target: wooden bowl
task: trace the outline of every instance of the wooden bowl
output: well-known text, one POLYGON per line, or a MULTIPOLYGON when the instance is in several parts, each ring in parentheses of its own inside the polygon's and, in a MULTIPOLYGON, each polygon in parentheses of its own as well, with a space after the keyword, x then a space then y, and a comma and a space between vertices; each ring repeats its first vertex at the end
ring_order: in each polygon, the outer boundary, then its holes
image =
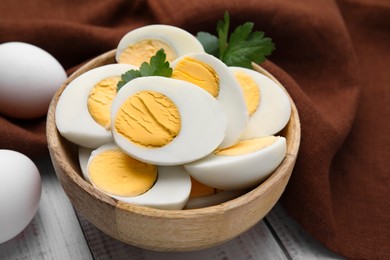
MULTIPOLYGON (((115 63, 115 49, 90 61, 72 74, 54 96, 49 109, 47 119, 47 137, 50 154, 56 173, 66 193, 76 210, 83 215, 95 226, 112 237, 129 244, 143 248, 160 251, 188 251, 202 249, 217 245, 236 237, 256 224, 267 214, 279 199, 289 179, 295 163, 300 143, 300 126, 299 117, 295 106, 291 98, 292 114, 291 119, 281 134, 287 138, 287 156, 278 168, 273 172, 271 176, 260 185, 239 197, 221 204, 204 208, 184 210, 161 210, 120 202, 97 190, 83 179, 79 165, 77 151, 77 146, 64 139, 58 132, 55 122, 55 111, 58 100, 62 92, 71 81, 81 74, 93 68, 107 64, 115 63)), ((255 69, 271 78, 280 84, 277 80, 260 66, 254 65, 255 69)))

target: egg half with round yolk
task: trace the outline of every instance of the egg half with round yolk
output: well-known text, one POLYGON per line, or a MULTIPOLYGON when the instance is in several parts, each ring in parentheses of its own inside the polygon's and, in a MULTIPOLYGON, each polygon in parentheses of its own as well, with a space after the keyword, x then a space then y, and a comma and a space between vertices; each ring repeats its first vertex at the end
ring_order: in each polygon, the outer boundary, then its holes
POLYGON ((170 64, 173 69, 172 78, 178 79, 192 83, 207 91, 219 101, 226 115, 228 124, 225 137, 219 147, 222 148, 233 145, 238 142, 241 134, 246 127, 248 120, 248 114, 242 90, 233 73, 222 61, 211 55, 206 53, 192 53, 180 57, 170 64))
POLYGON ((268 136, 249 140, 244 140, 231 147, 219 150, 197 161, 184 165, 185 169, 190 173, 191 177, 204 184, 213 187, 223 190, 233 190, 250 188, 264 181, 280 164, 286 156, 286 138, 279 136, 268 136))
POLYGON ((264 136, 275 135, 285 127, 289 120, 291 115, 291 105, 287 94, 281 87, 268 77, 256 71, 239 67, 229 67, 233 72, 243 90, 248 110, 250 114, 249 120, 247 125, 241 136, 241 139, 251 139, 264 136))
POLYGON ((155 25, 150 25, 141 27, 128 32, 119 42, 116 53, 116 59, 118 63, 132 64, 138 67, 144 62, 149 62, 150 58, 160 49, 164 49, 167 61, 171 62, 178 57, 188 53, 197 52, 204 52, 203 46, 197 39, 197 38, 188 32, 178 27, 167 25, 157 24, 155 25))
POLYGON ((112 101, 117 93, 117 84, 122 74, 131 69, 136 69, 136 67, 125 64, 111 64, 92 69, 82 74, 69 83, 61 94, 56 107, 55 116, 55 120, 57 128, 61 135, 73 143, 90 148, 96 148, 103 144, 111 141, 112 137, 109 129, 110 125, 110 109, 112 101))
POLYGON ((189 175, 182 166, 157 166, 148 164, 137 160, 129 156, 120 149, 116 144, 108 143, 95 150, 80 147, 79 154, 80 167, 82 171, 84 178, 99 190, 118 200, 129 203, 161 209, 172 210, 182 209, 188 200, 191 189, 191 181, 189 175))
POLYGON ((225 136, 227 122, 225 114, 219 102, 206 91, 191 83, 175 79, 157 76, 135 78, 122 87, 113 101, 111 109, 111 127, 114 140, 122 150, 138 160, 157 165, 177 165, 197 160, 209 154, 219 146, 225 136))

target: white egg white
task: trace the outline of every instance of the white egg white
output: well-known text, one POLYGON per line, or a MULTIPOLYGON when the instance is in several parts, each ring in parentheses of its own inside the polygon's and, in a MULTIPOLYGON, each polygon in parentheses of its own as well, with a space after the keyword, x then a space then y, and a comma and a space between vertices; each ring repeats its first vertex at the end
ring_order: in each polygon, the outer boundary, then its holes
MULTIPOLYGON (((128 197, 113 195, 106 192, 102 191, 108 195, 120 201, 139 205, 168 210, 178 210, 183 208, 187 202, 191 191, 191 180, 187 171, 186 172, 182 166, 158 166, 158 176, 154 186, 146 192, 140 195, 132 197, 128 197)), ((107 151, 120 149, 116 144, 108 143, 94 150, 82 148, 79 151, 80 166, 84 177, 87 181, 91 183, 89 176, 88 167, 89 162, 98 154, 107 151)), ((100 190, 99 187, 95 187, 100 190)))
POLYGON ((110 64, 95 68, 84 73, 69 83, 60 96, 56 107, 55 118, 57 128, 62 136, 72 142, 81 146, 92 148, 96 148, 99 146, 112 140, 111 132, 100 125, 92 118, 88 110, 87 103, 88 97, 91 90, 99 81, 111 76, 119 76, 129 70, 137 68, 126 64, 110 64))
POLYGON ((197 161, 184 165, 184 167, 194 179, 206 185, 223 190, 233 190, 249 188, 258 184, 265 180, 279 165, 285 157, 286 153, 286 138, 279 136, 274 143, 257 151, 251 153, 240 155, 230 156, 226 156, 211 154, 197 161))
POLYGON ((203 45, 199 42, 195 36, 184 30, 175 26, 158 24, 154 24, 141 27, 133 30, 127 33, 120 41, 117 47, 116 55, 116 59, 119 63, 119 57, 122 52, 131 44, 133 44, 143 40, 152 39, 156 39, 169 44, 173 48, 175 52, 178 57, 185 54, 195 52, 204 52, 203 45))
POLYGON ((177 165, 197 160, 209 154, 219 146, 225 136, 227 122, 225 114, 219 102, 204 90, 193 84, 179 80, 163 77, 155 76, 137 78, 124 85, 118 93, 113 102, 111 112, 112 133, 115 141, 121 149, 136 159, 152 164, 161 165, 177 165), (125 100, 136 93, 145 90, 156 91, 166 96, 175 104, 179 111, 181 119, 181 128, 179 133, 171 142, 164 146, 156 148, 150 148, 141 146, 130 141, 117 132, 114 124, 117 112, 125 100))
POLYGON ((184 208, 185 209, 192 209, 213 206, 223 203, 238 197, 246 192, 244 191, 246 190, 228 190, 224 191, 221 191, 215 194, 205 196, 190 198, 189 199, 186 204, 184 208))
POLYGON ((79 146, 78 152, 78 156, 80 168, 84 179, 88 182, 91 183, 87 169, 88 161, 90 157, 92 152, 94 149, 79 146))
POLYGON ((211 55, 206 53, 192 53, 180 57, 173 62, 170 66, 174 69, 177 64, 184 58, 189 57, 200 61, 212 67, 218 75, 220 88, 217 99, 220 103, 226 115, 228 122, 225 138, 220 145, 219 148, 224 148, 233 145, 239 141, 241 133, 243 132, 247 125, 249 117, 243 94, 238 82, 230 69, 222 61, 211 55))
POLYGON ((290 119, 291 113, 291 105, 287 94, 281 87, 268 77, 256 71, 239 67, 229 67, 233 72, 240 71, 250 76, 257 84, 260 90, 260 102, 258 108, 250 117, 247 125, 241 136, 242 140, 272 135, 276 134, 283 129, 290 119))

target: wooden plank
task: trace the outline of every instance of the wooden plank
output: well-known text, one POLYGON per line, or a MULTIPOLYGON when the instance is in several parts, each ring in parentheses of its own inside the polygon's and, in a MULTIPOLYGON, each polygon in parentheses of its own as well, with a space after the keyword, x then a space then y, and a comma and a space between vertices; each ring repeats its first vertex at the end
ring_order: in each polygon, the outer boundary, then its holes
POLYGON ((46 157, 35 161, 40 171, 42 179, 42 194, 38 211, 34 218, 24 231, 13 239, 0 245, 0 259, 82 259, 93 259, 72 206, 61 187, 52 167, 51 162, 46 157))
POLYGON ((277 204, 267 216, 265 221, 270 229, 274 234, 276 238, 280 241, 281 245, 289 259, 316 259, 320 260, 331 259, 344 259, 328 249, 322 244, 311 236, 293 219, 287 213, 280 204, 277 204))
POLYGON ((254 227, 240 236, 228 242, 218 246, 203 250, 188 252, 157 252, 139 248, 125 244, 108 236, 96 228, 91 224, 81 215, 79 215, 80 222, 83 228, 86 237, 90 246, 91 252, 96 259, 144 259, 142 260, 155 259, 163 260, 178 259, 194 260, 201 259, 270 259, 276 260, 281 259, 287 259, 284 253, 272 235, 263 222, 259 223, 254 227))

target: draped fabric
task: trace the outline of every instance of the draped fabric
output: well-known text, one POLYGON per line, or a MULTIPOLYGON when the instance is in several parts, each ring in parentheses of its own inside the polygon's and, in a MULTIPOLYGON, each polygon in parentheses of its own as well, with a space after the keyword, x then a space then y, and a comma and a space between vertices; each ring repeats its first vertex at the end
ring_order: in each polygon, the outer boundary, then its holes
MULTIPOLYGON (((73 0, 28 0, 24 1, 2 0, 0 4, 0 42, 19 41, 31 43, 51 53, 63 66, 69 74, 88 60, 116 47, 122 36, 129 31, 142 25, 159 23, 179 26, 194 34, 199 31, 207 31, 214 34, 217 21, 221 19, 225 10, 229 10, 232 27, 250 21, 255 22, 255 29, 262 31, 276 43, 276 49, 263 66, 277 77, 290 93, 298 108, 302 126, 302 140, 297 162, 290 181, 281 199, 283 206, 308 232, 332 250, 351 259, 390 259, 390 207, 389 203, 390 145, 389 132, 390 108, 390 2, 386 0, 345 0, 291 1, 283 0, 265 1, 217 0, 213 1, 167 0, 134 1, 124 0, 77 1, 73 0)), ((32 157, 47 153, 45 131, 45 117, 32 120, 17 120, 0 114, 0 149, 13 149, 32 157)))

